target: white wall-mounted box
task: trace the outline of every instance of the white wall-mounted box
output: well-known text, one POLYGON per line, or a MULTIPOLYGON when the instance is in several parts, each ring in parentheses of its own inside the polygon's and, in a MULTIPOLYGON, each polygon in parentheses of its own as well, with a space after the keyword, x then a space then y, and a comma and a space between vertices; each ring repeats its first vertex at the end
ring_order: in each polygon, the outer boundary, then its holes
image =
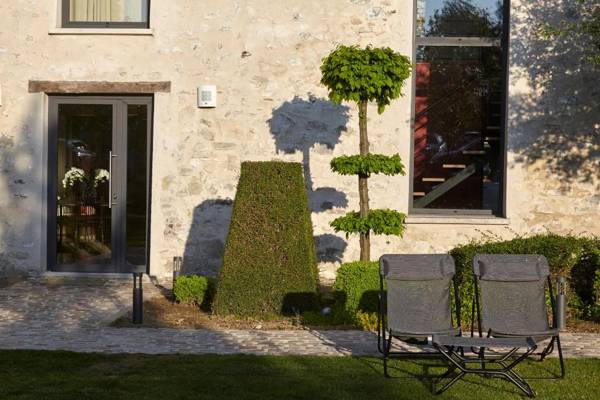
POLYGON ((199 108, 213 108, 217 107, 217 90, 215 85, 204 85, 197 88, 197 99, 199 108))

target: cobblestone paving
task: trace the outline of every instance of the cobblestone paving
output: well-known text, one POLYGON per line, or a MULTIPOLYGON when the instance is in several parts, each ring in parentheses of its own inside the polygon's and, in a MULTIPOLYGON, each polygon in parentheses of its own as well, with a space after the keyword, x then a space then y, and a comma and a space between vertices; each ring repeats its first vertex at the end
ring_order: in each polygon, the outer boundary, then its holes
MULTIPOLYGON (((69 350, 79 352, 141 353, 152 354, 186 353, 193 354, 209 353, 228 354, 240 353, 264 355, 377 355, 376 335, 370 332, 352 331, 288 331, 224 330, 220 331, 137 328, 112 328, 107 325, 130 307, 132 283, 127 280, 80 279, 31 279, 5 287, 0 287, 0 349, 69 350)), ((566 357, 591 357, 600 358, 600 335, 590 334, 563 334, 562 339, 566 357)), ((146 297, 159 295, 159 290, 147 283, 144 287, 146 297)))

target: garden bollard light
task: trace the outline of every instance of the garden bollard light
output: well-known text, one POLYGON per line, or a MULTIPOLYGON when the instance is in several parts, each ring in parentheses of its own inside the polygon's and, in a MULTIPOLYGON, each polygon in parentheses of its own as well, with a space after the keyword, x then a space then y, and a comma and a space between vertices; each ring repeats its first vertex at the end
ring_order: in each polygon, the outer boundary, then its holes
POLYGON ((177 256, 173 258, 173 279, 172 283, 174 289, 175 283, 181 272, 181 269, 183 261, 183 257, 179 256, 177 256))
POLYGON ((133 273, 134 284, 133 289, 133 324, 143 324, 143 289, 142 287, 143 273, 133 273))
POLYGON ((566 281, 565 277, 560 276, 558 279, 557 296, 556 300, 557 324, 557 328, 562 332, 566 327, 566 281))

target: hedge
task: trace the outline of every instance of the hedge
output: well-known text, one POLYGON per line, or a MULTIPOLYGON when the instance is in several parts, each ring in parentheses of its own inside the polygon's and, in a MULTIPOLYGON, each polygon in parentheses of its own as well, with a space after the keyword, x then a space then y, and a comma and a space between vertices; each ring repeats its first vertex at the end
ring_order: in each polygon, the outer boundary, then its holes
POLYGON ((569 302, 579 310, 579 317, 583 319, 594 320, 600 323, 600 239, 581 239, 583 251, 581 257, 577 264, 573 267, 570 278, 570 286, 575 293, 574 301, 569 302))
POLYGON ((380 287, 379 272, 379 266, 377 262, 355 262, 344 264, 338 269, 336 279, 333 286, 333 291, 335 299, 333 310, 334 315, 337 320, 342 323, 358 323, 357 316, 359 312, 373 313, 378 311, 378 299, 377 295, 380 287))
POLYGON ((207 277, 196 275, 183 275, 178 277, 174 283, 173 293, 177 302, 187 304, 194 304, 198 306, 206 305, 208 299, 209 300, 213 285, 212 281, 207 277))
MULTIPOLYGON (((553 276, 561 275, 568 277, 569 287, 569 312, 572 317, 600 321, 600 239, 583 238, 569 235, 544 234, 531 237, 519 237, 506 241, 474 242, 456 247, 449 252, 455 260, 458 281, 460 286, 461 318, 464 325, 471 322, 471 307, 473 295, 472 276, 472 261, 474 256, 481 253, 496 254, 540 254, 545 256, 548 260, 553 276)), ((378 263, 352 263, 341 265, 334 286, 336 301, 334 311, 338 319, 362 325, 361 321, 365 320, 365 314, 374 313, 377 309, 377 298, 376 294, 379 289, 378 263)))
POLYGON ((317 266, 311 220, 301 164, 278 162, 243 162, 241 169, 241 174, 234 203, 229 233, 225 247, 223 262, 213 308, 216 313, 248 317, 264 317, 285 313, 296 313, 317 308, 317 266))

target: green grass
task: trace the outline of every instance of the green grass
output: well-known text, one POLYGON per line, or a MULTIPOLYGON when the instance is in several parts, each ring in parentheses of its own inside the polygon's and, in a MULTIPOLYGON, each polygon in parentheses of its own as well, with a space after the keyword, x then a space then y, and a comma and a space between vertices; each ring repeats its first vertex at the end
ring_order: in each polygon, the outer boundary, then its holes
MULTIPOLYGON (((267 357, 241 356, 159 356, 80 354, 61 352, 1 351, 0 356, 0 399, 128 399, 346 399, 512 399, 521 397, 515 388, 506 382, 495 379, 471 378, 459 383, 442 396, 431 396, 427 382, 414 379, 406 372, 419 373, 439 373, 442 369, 426 367, 433 361, 414 363, 405 361, 394 363, 400 378, 386 380, 381 374, 381 362, 374 358, 267 357)), ((561 381, 531 381, 540 399, 597 399, 600 392, 600 360, 567 360, 568 377, 561 381)), ((542 363, 531 363, 522 367, 521 371, 528 374, 541 373, 558 368, 555 359, 542 363)))

